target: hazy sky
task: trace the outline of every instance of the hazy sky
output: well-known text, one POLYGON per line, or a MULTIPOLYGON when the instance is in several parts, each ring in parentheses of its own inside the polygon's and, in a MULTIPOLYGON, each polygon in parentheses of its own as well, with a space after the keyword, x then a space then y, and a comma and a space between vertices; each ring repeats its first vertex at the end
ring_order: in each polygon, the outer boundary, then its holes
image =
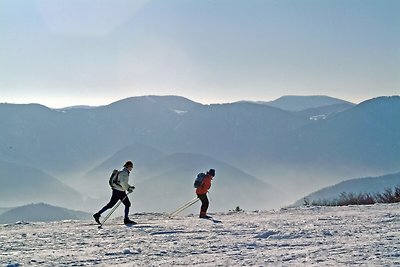
POLYGON ((328 95, 357 103, 376 96, 400 94, 400 0, 137 0, 0 0, 0 102, 21 103, 40 103, 50 107, 60 107, 83 104, 92 105, 108 104, 122 98, 140 95, 180 95, 202 103, 230 102, 240 100, 272 100, 283 95, 328 95))

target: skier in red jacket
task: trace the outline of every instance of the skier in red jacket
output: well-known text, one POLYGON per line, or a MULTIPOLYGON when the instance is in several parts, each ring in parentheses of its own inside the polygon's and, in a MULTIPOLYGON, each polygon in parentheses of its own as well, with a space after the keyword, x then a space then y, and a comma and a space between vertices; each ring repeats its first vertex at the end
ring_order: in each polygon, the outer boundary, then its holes
POLYGON ((200 186, 196 189, 196 193, 199 199, 200 199, 202 203, 200 211, 200 218, 207 218, 207 219, 211 218, 211 217, 207 215, 207 210, 209 206, 209 201, 207 197, 207 193, 211 186, 211 181, 214 177, 215 175, 215 171, 214 169, 210 169, 207 173, 202 182, 200 186))

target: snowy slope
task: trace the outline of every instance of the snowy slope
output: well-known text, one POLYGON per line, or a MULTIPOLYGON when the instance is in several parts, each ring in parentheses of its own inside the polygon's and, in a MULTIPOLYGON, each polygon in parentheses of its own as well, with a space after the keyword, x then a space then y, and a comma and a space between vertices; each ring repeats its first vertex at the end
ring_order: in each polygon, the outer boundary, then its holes
POLYGON ((215 214, 215 218, 220 219, 221 223, 200 219, 192 215, 170 219, 164 214, 135 214, 131 217, 139 222, 137 226, 127 227, 121 224, 121 218, 114 218, 100 230, 90 221, 68 221, 49 223, 19 223, 0 226, 0 265, 21 266, 172 266, 180 265, 189 266, 400 266, 400 216, 399 204, 381 204, 369 206, 290 208, 275 211, 215 214))

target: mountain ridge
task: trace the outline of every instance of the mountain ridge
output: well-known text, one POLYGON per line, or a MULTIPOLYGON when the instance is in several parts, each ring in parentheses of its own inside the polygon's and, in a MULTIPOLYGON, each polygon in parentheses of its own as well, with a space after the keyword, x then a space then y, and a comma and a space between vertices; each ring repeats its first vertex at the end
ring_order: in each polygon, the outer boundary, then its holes
POLYGON ((78 220, 89 219, 91 218, 91 214, 85 212, 67 209, 43 203, 36 203, 8 209, 8 210, 0 215, 0 224, 4 224, 15 223, 19 221, 40 222, 45 222, 65 220, 78 220))
POLYGON ((333 97, 321 95, 304 96, 292 95, 286 95, 279 98, 275 100, 266 102, 259 102, 264 104, 290 111, 300 111, 312 108, 316 108, 326 106, 337 104, 341 104, 354 105, 353 103, 333 97))
MULTIPOLYGON (((369 177, 357 178, 346 180, 328 187, 323 188, 304 197, 306 199, 311 203, 314 201, 331 201, 339 198, 341 193, 368 194, 378 193, 382 193, 386 189, 393 189, 396 187, 400 187, 400 172, 395 173, 376 177, 369 177)), ((304 203, 303 199, 297 201, 294 205, 296 206, 301 205, 304 203)))
MULTIPOLYGON (((296 112, 254 103, 234 103, 203 105, 183 97, 171 96, 145 96, 123 99, 104 106, 88 109, 74 109, 65 111, 53 110, 41 105, 20 105, 0 104, 0 160, 25 165, 51 175, 70 185, 81 187, 80 178, 86 179, 89 172, 97 172, 97 182, 100 187, 111 170, 94 168, 108 159, 113 158, 113 165, 121 165, 125 160, 138 158, 137 174, 146 177, 141 168, 152 163, 157 150, 168 155, 183 153, 202 155, 223 162, 296 198, 346 177, 372 176, 396 171, 400 163, 400 148, 398 143, 400 132, 398 121, 400 114, 400 96, 380 97, 368 100, 354 106, 348 104, 330 105, 311 110, 296 112), (317 114, 321 111, 333 112, 324 119, 310 120, 309 114, 317 114), (136 149, 132 144, 140 144, 136 149), (122 153, 115 157, 114 153, 122 153)), ((177 169, 179 176, 193 176, 177 169)), ((83 195, 90 195, 89 191, 82 190, 83 195)), ((96 187, 94 191, 103 191, 96 187)))

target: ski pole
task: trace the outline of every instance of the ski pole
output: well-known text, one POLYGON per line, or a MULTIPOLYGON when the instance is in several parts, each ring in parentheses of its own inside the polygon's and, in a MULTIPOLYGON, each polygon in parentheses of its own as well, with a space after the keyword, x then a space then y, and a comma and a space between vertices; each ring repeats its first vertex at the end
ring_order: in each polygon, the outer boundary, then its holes
POLYGON ((169 215, 170 218, 174 216, 193 205, 200 199, 196 197, 197 198, 195 198, 188 202, 183 205, 169 215))
POLYGON ((181 212, 187 208, 188 208, 194 204, 199 200, 197 199, 193 199, 195 200, 192 200, 189 202, 185 204, 181 207, 179 208, 175 211, 169 215, 170 218, 176 215, 181 212))
POLYGON ((179 213, 182 210, 186 209, 189 206, 193 204, 191 203, 195 203, 198 199, 199 198, 195 198, 191 200, 180 207, 172 213, 171 214, 179 213))
POLYGON ((104 218, 100 225, 99 224, 98 228, 101 229, 103 225, 112 214, 119 206, 127 197, 131 192, 127 192, 129 193, 121 200, 119 200, 119 201, 113 208, 104 218))
POLYGON ((198 198, 194 199, 190 201, 181 207, 172 214, 178 213, 189 207, 198 201, 198 198))

